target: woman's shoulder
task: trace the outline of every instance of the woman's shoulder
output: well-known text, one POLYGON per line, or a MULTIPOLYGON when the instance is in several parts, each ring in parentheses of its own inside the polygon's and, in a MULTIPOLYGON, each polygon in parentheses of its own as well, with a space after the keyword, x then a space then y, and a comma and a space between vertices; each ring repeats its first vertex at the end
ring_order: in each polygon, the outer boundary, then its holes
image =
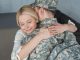
POLYGON ((21 35, 25 36, 25 34, 19 29, 18 31, 17 29, 16 35, 21 35))
POLYGON ((17 30, 16 34, 15 35, 15 40, 19 40, 26 37, 26 36, 21 30, 17 30))

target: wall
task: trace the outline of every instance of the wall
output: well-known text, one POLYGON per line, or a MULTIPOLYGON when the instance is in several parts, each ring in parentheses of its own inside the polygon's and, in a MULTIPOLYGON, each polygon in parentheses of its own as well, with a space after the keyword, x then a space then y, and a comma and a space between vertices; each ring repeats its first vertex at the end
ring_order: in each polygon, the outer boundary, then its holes
POLYGON ((0 60, 12 60, 10 59, 12 50, 14 37, 15 33, 17 30, 17 28, 5 28, 1 29, 0 27, 0 60))
POLYGON ((23 5, 28 4, 29 4, 33 2, 33 0, 0 0, 0 13, 4 13, 13 12, 17 12, 15 11, 23 5))
POLYGON ((79 8, 80 4, 80 0, 59 0, 59 2, 57 8, 63 12, 64 13, 76 20, 76 21, 80 23, 80 6, 79 8))
MULTIPOLYGON (((71 17, 77 21, 80 22, 80 11, 79 13, 80 9, 79 7, 80 5, 80 0, 59 0, 59 2, 58 6, 57 6, 59 10, 60 10, 64 13, 71 17)), ((12 12, 16 12, 18 8, 19 8, 23 5, 25 4, 29 4, 35 1, 33 0, 0 0, 0 13, 6 13, 10 12, 8 13, 12 12)))

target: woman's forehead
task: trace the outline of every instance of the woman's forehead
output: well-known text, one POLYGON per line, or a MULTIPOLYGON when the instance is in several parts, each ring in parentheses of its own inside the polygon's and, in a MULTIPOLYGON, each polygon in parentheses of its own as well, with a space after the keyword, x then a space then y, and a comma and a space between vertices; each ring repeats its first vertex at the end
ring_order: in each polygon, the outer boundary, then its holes
POLYGON ((33 17, 27 14, 23 14, 19 16, 19 20, 24 21, 34 20, 33 19, 33 17))

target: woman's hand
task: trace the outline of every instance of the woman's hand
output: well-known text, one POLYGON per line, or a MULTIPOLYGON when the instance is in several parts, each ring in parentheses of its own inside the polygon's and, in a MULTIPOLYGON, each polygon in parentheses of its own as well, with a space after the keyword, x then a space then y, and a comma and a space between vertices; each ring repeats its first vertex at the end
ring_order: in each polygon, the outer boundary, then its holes
POLYGON ((68 27, 64 24, 55 24, 55 25, 48 27, 48 29, 50 32, 50 34, 54 36, 58 34, 62 33, 67 30, 68 30, 68 27))

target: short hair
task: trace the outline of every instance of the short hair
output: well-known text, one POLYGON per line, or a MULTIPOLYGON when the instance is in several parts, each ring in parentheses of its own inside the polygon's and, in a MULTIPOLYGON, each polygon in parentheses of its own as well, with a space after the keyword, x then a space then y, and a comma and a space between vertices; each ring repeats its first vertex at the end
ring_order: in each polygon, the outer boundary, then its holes
POLYGON ((16 16, 17 25, 19 26, 19 16, 22 15, 23 12, 27 12, 27 14, 33 17, 34 18, 36 18, 34 19, 38 21, 38 16, 35 10, 32 6, 28 5, 25 5, 23 6, 17 11, 16 16))

